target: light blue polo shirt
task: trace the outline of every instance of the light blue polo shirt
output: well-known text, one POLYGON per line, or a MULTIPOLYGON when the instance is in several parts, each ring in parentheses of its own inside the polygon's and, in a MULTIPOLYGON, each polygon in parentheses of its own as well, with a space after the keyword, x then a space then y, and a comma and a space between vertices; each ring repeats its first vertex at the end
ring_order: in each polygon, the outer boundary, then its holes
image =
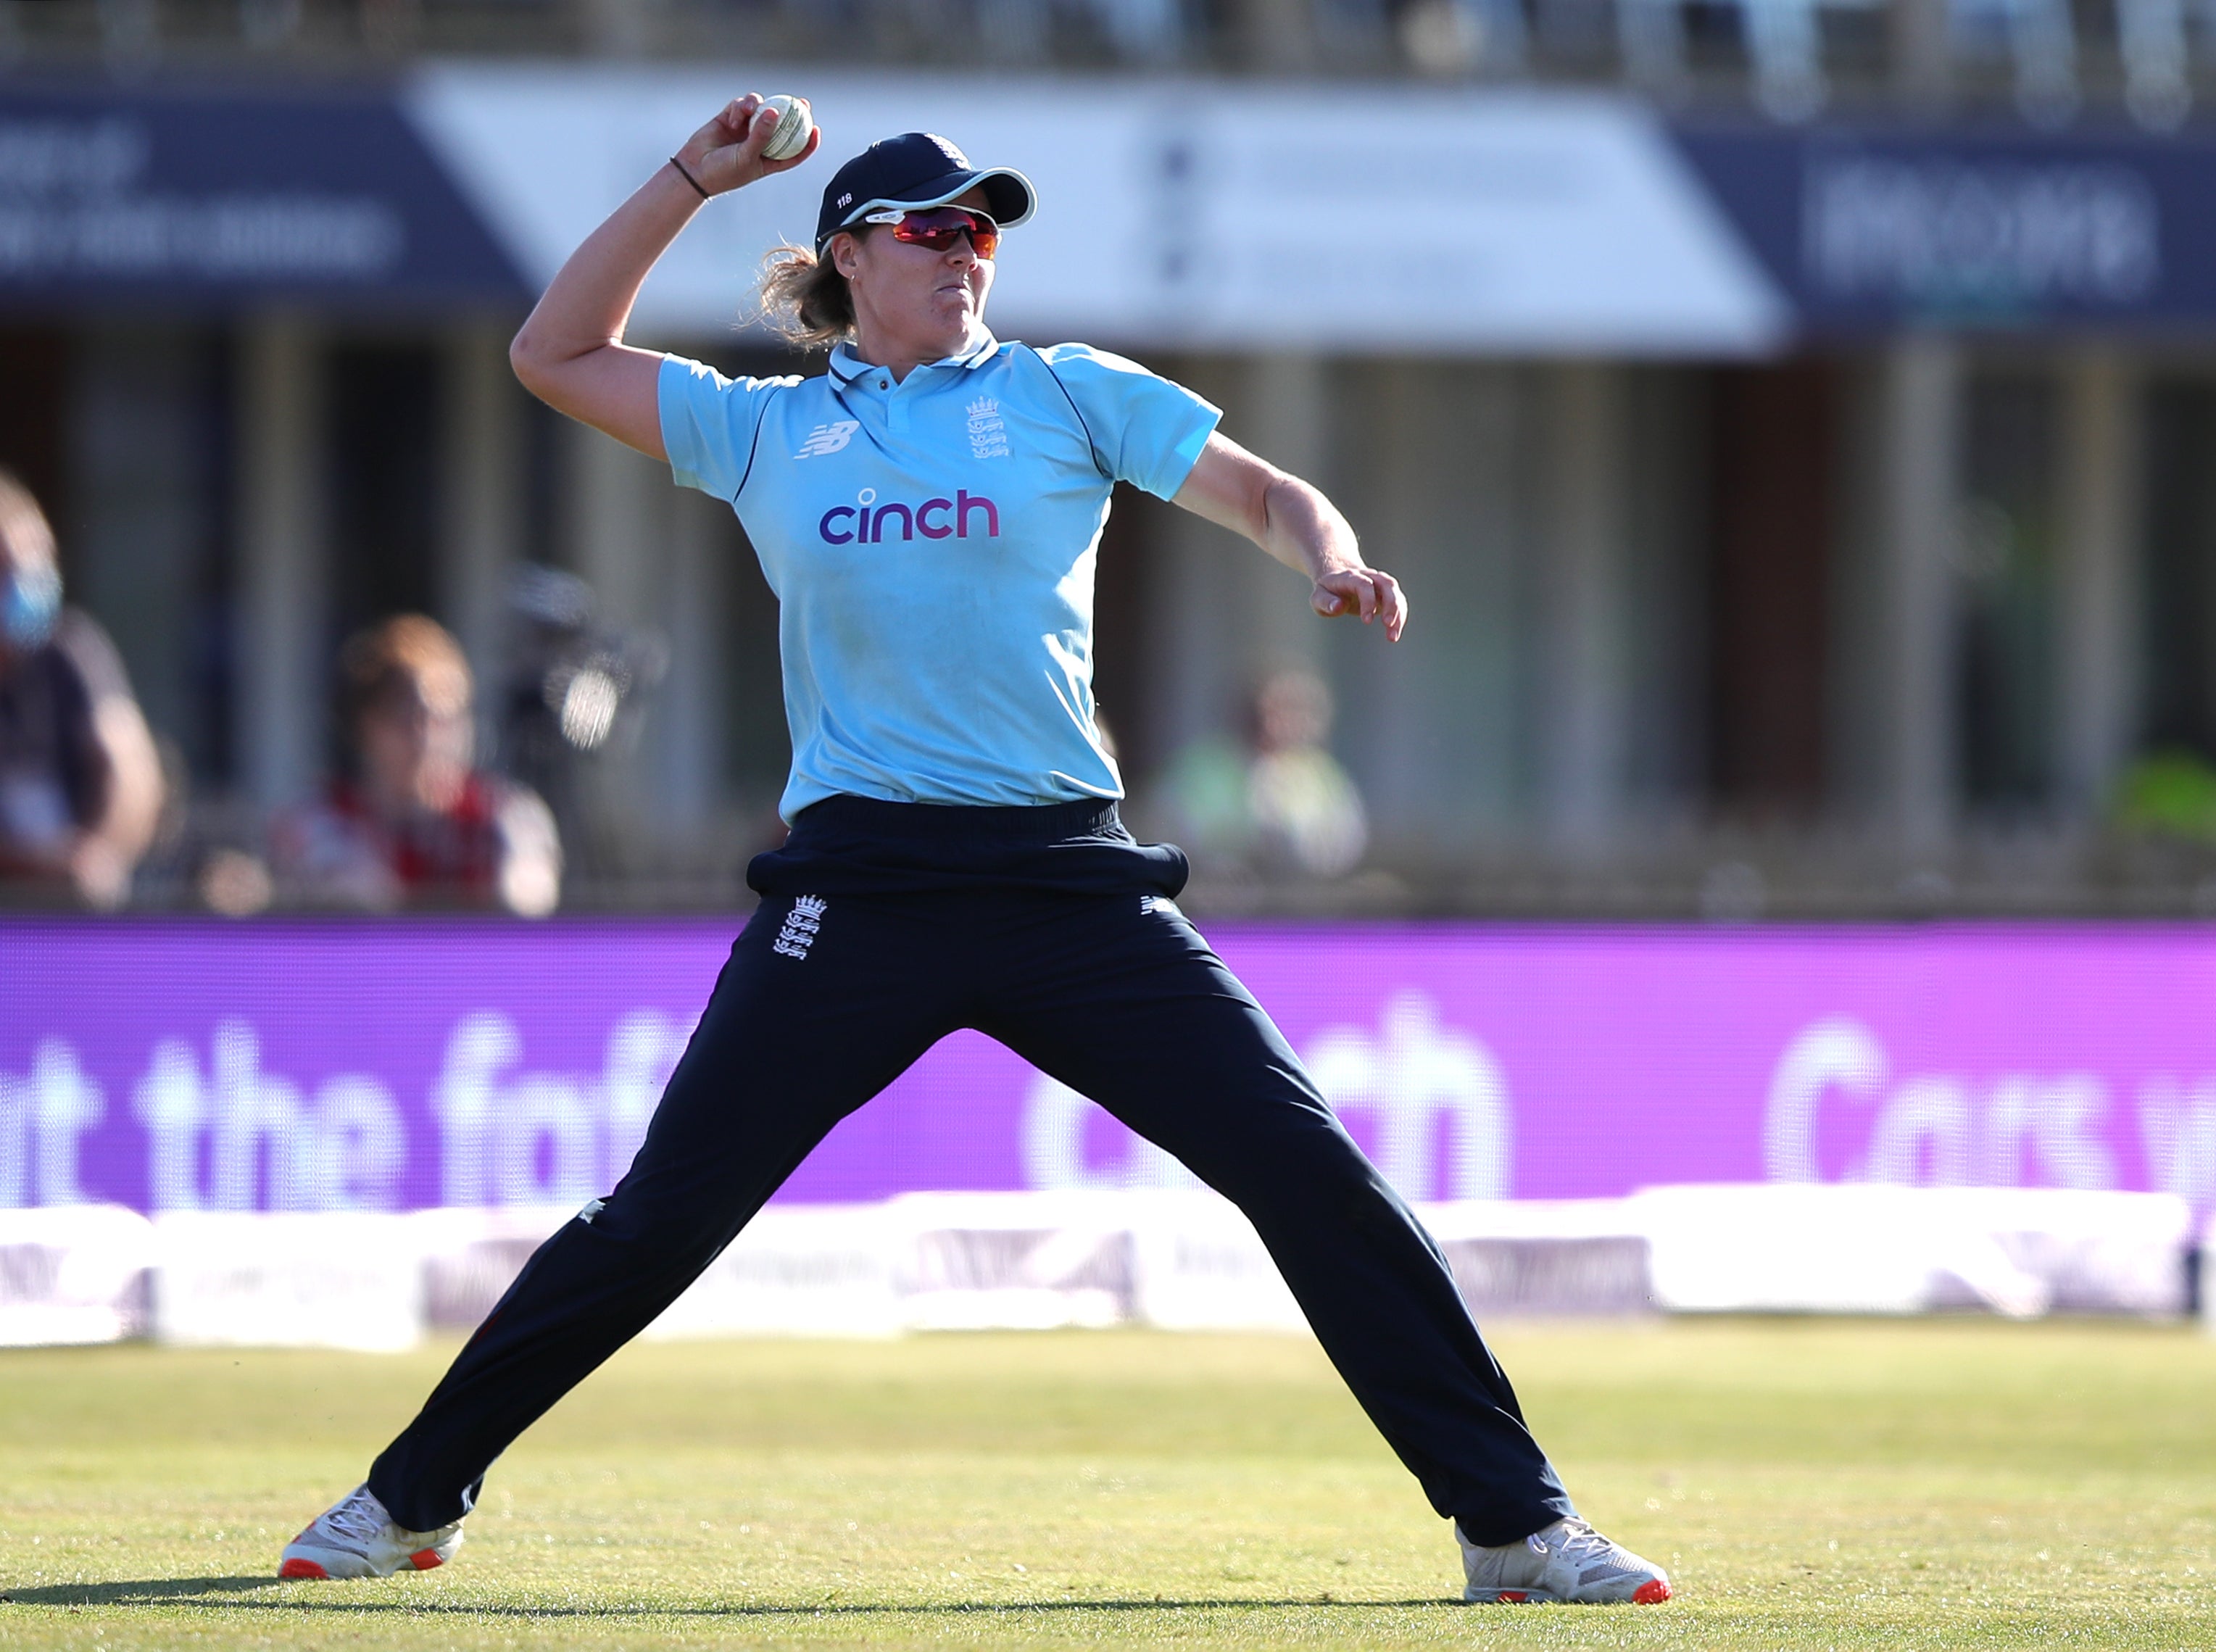
POLYGON ((780 602, 780 650, 794 764, 779 809, 785 818, 834 793, 932 804, 1008 805, 1120 798, 1123 787, 1094 722, 1093 629, 1096 552, 1117 479, 1168 499, 1185 482, 1221 415, 1206 401, 1125 359, 1075 343, 1040 349, 984 336, 963 354, 894 378, 838 347, 822 378, 726 379, 698 362, 669 356, 658 378, 661 427, 676 481, 731 502, 780 602))

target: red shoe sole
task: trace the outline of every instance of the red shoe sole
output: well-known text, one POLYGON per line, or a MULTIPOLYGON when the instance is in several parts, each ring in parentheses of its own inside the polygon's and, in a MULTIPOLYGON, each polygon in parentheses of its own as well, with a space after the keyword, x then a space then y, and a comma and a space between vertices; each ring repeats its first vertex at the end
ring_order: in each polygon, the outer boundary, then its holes
POLYGON ((303 1557, 295 1557, 283 1561, 278 1576, 281 1579, 309 1579, 329 1581, 329 1574, 320 1563, 303 1557))
POLYGON ((427 1548, 409 1555, 410 1564, 419 1571, 434 1569, 443 1564, 443 1559, 434 1549, 427 1548))
MULTIPOLYGON (((1633 1605, 1653 1605, 1667 1601, 1672 1598, 1669 1585, 1657 1578, 1641 1585, 1632 1598, 1633 1605)), ((1528 1604, 1530 1600, 1530 1592, 1520 1590, 1503 1590, 1488 1599, 1491 1604, 1528 1604)))

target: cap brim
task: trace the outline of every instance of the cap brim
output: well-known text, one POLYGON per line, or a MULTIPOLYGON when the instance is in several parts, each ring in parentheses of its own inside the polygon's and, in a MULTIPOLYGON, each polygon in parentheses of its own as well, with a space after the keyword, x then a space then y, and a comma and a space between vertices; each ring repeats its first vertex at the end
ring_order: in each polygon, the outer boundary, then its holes
POLYGON ((874 198, 857 205, 842 219, 840 228, 851 226, 870 213, 888 206, 927 208, 949 204, 975 188, 984 190, 988 212, 1004 230, 1025 223, 1036 210, 1036 191, 1026 176, 1013 169, 995 168, 970 171, 956 171, 929 181, 901 195, 874 198))

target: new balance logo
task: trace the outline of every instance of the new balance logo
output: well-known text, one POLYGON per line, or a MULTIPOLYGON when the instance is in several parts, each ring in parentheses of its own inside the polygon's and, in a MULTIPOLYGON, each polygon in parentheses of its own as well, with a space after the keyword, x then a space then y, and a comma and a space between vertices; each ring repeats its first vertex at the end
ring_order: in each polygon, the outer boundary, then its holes
POLYGON ((967 431, 974 458, 981 459, 1009 456, 1010 451, 1005 423, 1000 414, 997 398, 982 398, 967 405, 967 431))
POLYGON ((847 446, 859 428, 859 422, 847 420, 817 425, 804 439, 794 457, 798 460, 828 454, 842 450, 847 446))
POLYGON ((785 922, 773 948, 773 952, 803 961, 821 929, 822 919, 828 903, 822 897, 804 895, 796 898, 792 910, 785 922))

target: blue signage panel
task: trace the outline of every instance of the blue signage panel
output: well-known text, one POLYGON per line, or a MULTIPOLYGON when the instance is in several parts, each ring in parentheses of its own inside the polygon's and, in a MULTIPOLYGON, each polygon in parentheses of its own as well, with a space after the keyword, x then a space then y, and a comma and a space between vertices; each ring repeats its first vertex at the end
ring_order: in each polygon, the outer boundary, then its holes
POLYGON ((1868 334, 1911 326, 2092 330, 2199 329, 2216 325, 2216 135, 2198 133, 2162 137, 2117 130, 2040 133, 2020 128, 1825 127, 1805 129, 1684 125, 1673 135, 1751 247, 1797 306, 1804 330, 1815 335, 1868 334))
POLYGON ((86 85, 73 88, 0 81, 0 305, 18 309, 220 308, 276 299, 355 308, 446 306, 524 299, 527 286, 382 89, 337 86, 280 91, 86 85))

